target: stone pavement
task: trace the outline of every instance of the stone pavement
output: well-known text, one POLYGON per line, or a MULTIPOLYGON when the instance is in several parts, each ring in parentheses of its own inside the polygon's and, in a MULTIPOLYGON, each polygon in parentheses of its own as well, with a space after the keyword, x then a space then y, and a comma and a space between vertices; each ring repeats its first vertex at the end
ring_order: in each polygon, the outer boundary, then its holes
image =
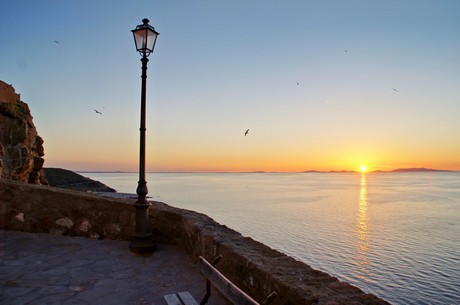
MULTIPOLYGON (((0 305, 30 304, 36 305, 47 304, 104 304, 162 305, 166 304, 162 296, 166 294, 188 290, 199 302, 205 293, 205 280, 196 268, 194 263, 182 252, 173 246, 160 244, 154 254, 144 257, 129 252, 129 242, 123 241, 97 240, 79 237, 71 237, 43 234, 0 230, 0 305)), ((208 304, 213 305, 228 305, 214 289, 208 304)))

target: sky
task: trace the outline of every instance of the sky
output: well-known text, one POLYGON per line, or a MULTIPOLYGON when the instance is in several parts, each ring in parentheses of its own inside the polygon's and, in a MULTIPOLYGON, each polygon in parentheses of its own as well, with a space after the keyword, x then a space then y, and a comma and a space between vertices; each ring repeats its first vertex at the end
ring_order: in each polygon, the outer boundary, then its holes
POLYGON ((460 0, 298 0, 277 1, 245 0, 160 1, 82 0, 0 0, 0 79, 12 85, 30 107, 38 133, 45 141, 45 167, 58 167, 82 171, 137 171, 139 160, 139 132, 141 73, 140 55, 136 52, 131 31, 146 17, 160 34, 153 54, 149 56, 147 86, 147 171, 265 171, 358 170, 362 164, 369 170, 391 170, 397 168, 419 167, 460 170, 460 0))

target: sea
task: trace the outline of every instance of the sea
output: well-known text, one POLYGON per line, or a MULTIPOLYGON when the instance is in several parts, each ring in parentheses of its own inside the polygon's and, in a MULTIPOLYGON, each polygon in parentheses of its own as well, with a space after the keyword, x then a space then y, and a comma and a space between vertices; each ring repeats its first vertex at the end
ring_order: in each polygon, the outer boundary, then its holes
MULTIPOLYGON (((204 213, 218 222, 307 264, 382 298, 393 304, 460 304, 460 172, 431 172, 332 173, 148 173, 146 178, 151 199, 164 202, 172 206, 204 213)), ((137 173, 79 173, 125 193, 135 193, 138 179, 137 173)))

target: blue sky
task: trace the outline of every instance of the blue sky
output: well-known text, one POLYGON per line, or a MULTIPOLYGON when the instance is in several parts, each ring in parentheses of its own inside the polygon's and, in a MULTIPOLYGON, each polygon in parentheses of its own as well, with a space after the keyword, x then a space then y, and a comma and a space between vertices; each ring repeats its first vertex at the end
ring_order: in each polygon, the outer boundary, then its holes
POLYGON ((369 169, 388 169, 398 167, 430 167, 460 169, 460 1, 96 1, 3 1, 0 13, 0 79, 13 85, 30 107, 39 133, 45 140, 45 166, 55 166, 78 170, 137 170, 140 86, 140 55, 135 51, 131 30, 146 17, 160 33, 155 50, 149 61, 147 93, 148 170, 236 171, 241 170, 294 171, 312 169, 355 169, 365 163, 369 169), (242 133, 249 128, 251 133, 245 138, 242 133), (100 110, 104 115, 97 115, 92 109, 100 110))

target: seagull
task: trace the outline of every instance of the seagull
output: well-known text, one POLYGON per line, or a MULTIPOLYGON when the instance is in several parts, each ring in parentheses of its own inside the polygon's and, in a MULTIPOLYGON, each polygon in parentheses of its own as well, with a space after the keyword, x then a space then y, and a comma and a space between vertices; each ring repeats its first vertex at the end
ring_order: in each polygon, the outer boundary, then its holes
POLYGON ((96 113, 102 115, 102 113, 97 110, 93 109, 96 113))
POLYGON ((297 85, 299 85, 299 82, 297 82, 297 85))
POLYGON ((247 135, 249 131, 249 129, 247 129, 244 134, 244 136, 248 136, 247 135))
POLYGON ((344 50, 345 53, 348 53, 348 50, 344 50))
POLYGON ((56 40, 53 41, 58 44, 60 43, 60 42, 56 40))
POLYGON ((400 91, 394 88, 392 88, 395 92, 399 92, 400 91))

